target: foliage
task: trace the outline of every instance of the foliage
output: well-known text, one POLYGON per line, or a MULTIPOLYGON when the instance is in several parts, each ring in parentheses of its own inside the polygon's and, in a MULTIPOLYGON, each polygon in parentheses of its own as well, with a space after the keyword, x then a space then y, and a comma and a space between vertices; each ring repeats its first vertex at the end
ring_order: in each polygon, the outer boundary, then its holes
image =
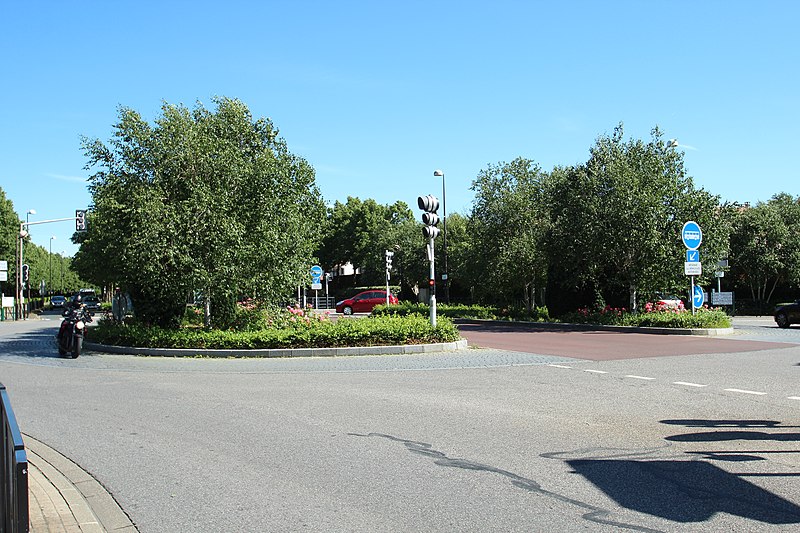
POLYGON ((682 226, 687 220, 696 220, 703 230, 703 261, 712 265, 726 255, 728 227, 721 215, 718 197, 695 187, 683 165, 683 154, 668 146, 658 128, 654 128, 649 143, 638 140, 624 141, 622 123, 611 136, 599 136, 586 164, 554 171, 550 182, 551 228, 548 236, 550 263, 558 287, 566 290, 578 286, 595 291, 595 302, 605 300, 634 308, 638 303, 637 293, 652 294, 659 290, 670 290, 686 282, 683 273, 684 249, 680 237, 682 226))
POLYGON ((328 211, 324 234, 318 253, 321 265, 327 272, 350 261, 361 273, 357 283, 364 284, 378 284, 384 281, 384 250, 395 251, 393 262, 393 271, 398 274, 401 281, 406 278, 416 281, 422 271, 421 254, 413 254, 413 250, 422 249, 422 239, 418 223, 414 221, 413 213, 405 203, 400 201, 390 205, 379 204, 371 199, 363 201, 356 197, 348 197, 345 203, 337 201, 328 211))
POLYGON ((175 327, 184 313, 187 294, 200 290, 211 302, 212 319, 221 324, 232 321, 237 300, 242 294, 277 302, 290 298, 293 287, 304 281, 315 248, 324 210, 315 182, 313 168, 303 159, 291 154, 269 119, 253 119, 247 107, 239 101, 219 97, 213 113, 198 103, 194 109, 164 103, 161 115, 151 127, 136 111, 121 107, 113 138, 107 146, 97 140, 84 139, 83 145, 89 161, 87 168, 100 167, 90 179, 93 201, 88 218, 88 232, 80 237, 82 245, 74 261, 79 272, 99 285, 118 284, 131 295, 138 316, 146 322, 175 327))
POLYGON ((289 325, 244 331, 205 330, 197 328, 168 329, 155 326, 133 325, 117 325, 103 321, 91 332, 93 342, 111 345, 142 347, 224 349, 272 349, 396 345, 447 342, 454 342, 460 338, 457 330, 451 321, 444 319, 433 329, 424 317, 414 315, 405 317, 387 316, 358 319, 331 321, 295 314, 292 322, 292 316, 286 317, 289 325))
MULTIPOLYGON (((455 304, 437 304, 437 318, 442 316, 451 318, 499 320, 512 320, 541 322, 550 320, 547 308, 541 306, 529 311, 523 308, 514 308, 490 306, 455 304)), ((373 309, 372 314, 376 316, 405 316, 416 314, 427 317, 431 311, 428 304, 402 301, 396 305, 379 305, 373 309)))
POLYGON ((730 261, 735 278, 747 286, 750 290, 752 299, 757 302, 769 303, 778 283, 788 283, 795 286, 800 285, 800 196, 796 200, 790 195, 784 193, 776 195, 766 203, 759 202, 755 207, 733 205, 729 210, 733 223, 730 239, 730 261))
POLYGON ((650 304, 645 306, 645 312, 637 313, 632 313, 623 308, 613 308, 609 306, 599 309, 582 308, 562 316, 559 320, 566 323, 645 327, 680 328, 690 329, 697 328, 731 328, 730 318, 722 310, 705 307, 697 310, 696 315, 685 309, 660 309, 650 304))
POLYGON ((479 173, 471 188, 476 193, 468 224, 468 233, 472 241, 463 265, 461 275, 470 281, 480 301, 498 304, 523 299, 529 311, 534 307, 536 288, 543 287, 546 279, 547 257, 543 249, 543 239, 548 229, 544 182, 546 176, 536 164, 529 159, 518 158, 511 162, 492 165, 479 173))

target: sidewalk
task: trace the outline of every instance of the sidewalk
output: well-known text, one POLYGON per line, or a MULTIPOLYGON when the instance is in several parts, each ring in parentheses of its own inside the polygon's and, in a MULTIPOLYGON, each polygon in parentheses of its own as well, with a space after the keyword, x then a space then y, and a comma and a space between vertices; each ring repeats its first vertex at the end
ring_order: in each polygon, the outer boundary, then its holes
POLYGON ((102 485, 77 465, 56 451, 28 435, 23 435, 29 466, 29 497, 30 529, 31 533, 94 533, 109 532, 136 533, 137 530, 128 517, 102 485))

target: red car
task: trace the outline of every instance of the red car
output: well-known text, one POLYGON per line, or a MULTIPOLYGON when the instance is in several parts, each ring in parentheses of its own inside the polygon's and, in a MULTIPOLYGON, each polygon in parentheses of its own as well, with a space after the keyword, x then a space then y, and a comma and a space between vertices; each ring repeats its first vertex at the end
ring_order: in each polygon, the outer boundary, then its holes
MULTIPOLYGON (((386 304, 386 296, 387 294, 385 290, 371 290, 359 293, 352 297, 336 303, 336 312, 348 315, 355 313, 370 313, 376 305, 386 304)), ((399 302, 396 296, 390 293, 389 296, 389 304, 398 304, 399 302)))

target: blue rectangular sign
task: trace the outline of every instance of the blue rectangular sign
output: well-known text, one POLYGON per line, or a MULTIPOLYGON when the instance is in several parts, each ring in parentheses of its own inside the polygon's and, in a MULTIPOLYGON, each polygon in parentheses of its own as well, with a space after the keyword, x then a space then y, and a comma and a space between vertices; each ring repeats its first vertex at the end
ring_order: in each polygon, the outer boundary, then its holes
POLYGON ((687 250, 686 253, 686 261, 689 262, 698 262, 700 261, 699 250, 687 250))

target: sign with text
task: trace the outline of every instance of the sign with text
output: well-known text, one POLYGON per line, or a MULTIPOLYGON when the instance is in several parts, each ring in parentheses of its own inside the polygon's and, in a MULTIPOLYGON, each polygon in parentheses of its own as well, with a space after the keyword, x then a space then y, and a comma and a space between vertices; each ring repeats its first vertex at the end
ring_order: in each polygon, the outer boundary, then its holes
POLYGON ((688 261, 684 263, 685 269, 685 275, 690 276, 698 276, 702 275, 702 264, 699 262, 688 262, 688 261))
POLYGON ((713 291, 711 295, 711 299, 712 305, 726 305, 730 306, 733 305, 733 292, 719 292, 713 291))

